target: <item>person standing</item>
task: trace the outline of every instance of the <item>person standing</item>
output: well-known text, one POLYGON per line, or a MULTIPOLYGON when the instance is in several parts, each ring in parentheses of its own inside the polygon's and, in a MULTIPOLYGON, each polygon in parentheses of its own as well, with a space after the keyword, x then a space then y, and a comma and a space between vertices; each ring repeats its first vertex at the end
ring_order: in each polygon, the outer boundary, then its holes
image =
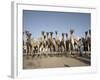
POLYGON ((80 56, 83 56, 83 44, 82 39, 79 39, 79 46, 80 56))

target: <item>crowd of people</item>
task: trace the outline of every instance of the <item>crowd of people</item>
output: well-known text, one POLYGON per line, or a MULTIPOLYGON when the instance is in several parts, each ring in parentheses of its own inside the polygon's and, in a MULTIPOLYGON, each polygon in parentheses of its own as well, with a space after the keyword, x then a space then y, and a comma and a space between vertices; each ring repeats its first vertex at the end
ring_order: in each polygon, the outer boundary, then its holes
POLYGON ((48 32, 42 31, 41 33, 41 37, 37 40, 33 40, 32 38, 32 34, 28 31, 23 32, 23 36, 26 37, 26 41, 23 37, 23 53, 25 53, 28 55, 26 56, 32 55, 32 57, 38 55, 38 56, 45 55, 55 55, 56 52, 56 55, 71 54, 79 53, 80 56, 82 56, 84 52, 89 51, 91 51, 91 30, 89 30, 85 32, 85 36, 84 36, 80 38, 74 34, 75 32, 72 28, 70 31, 70 35, 67 34, 69 33, 63 33, 62 32, 61 37, 60 39, 57 31, 53 32, 55 33, 52 32, 48 32), (55 38, 53 35, 55 34, 55 38))

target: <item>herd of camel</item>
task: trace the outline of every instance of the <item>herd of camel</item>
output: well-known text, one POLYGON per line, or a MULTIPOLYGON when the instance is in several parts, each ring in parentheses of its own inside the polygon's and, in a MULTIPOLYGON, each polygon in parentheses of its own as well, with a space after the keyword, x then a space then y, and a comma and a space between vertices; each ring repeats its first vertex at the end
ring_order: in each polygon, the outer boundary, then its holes
POLYGON ((61 41, 58 36, 58 32, 56 31, 55 30, 55 35, 56 35, 54 38, 53 33, 54 32, 46 32, 42 31, 41 34, 41 38, 38 40, 37 41, 33 40, 32 39, 32 34, 28 31, 23 32, 23 33, 26 37, 26 40, 23 40, 23 53, 26 53, 28 57, 29 56, 32 55, 32 57, 36 56, 37 54, 38 56, 45 55, 54 55, 55 52, 57 56, 58 55, 61 55, 59 54, 70 52, 72 55, 74 51, 80 52, 81 49, 81 53, 83 51, 91 51, 91 36, 87 36, 90 35, 91 35, 91 31, 90 30, 85 32, 85 37, 82 37, 79 39, 74 36, 74 30, 70 30, 70 36, 69 38, 68 33, 62 33, 61 41))

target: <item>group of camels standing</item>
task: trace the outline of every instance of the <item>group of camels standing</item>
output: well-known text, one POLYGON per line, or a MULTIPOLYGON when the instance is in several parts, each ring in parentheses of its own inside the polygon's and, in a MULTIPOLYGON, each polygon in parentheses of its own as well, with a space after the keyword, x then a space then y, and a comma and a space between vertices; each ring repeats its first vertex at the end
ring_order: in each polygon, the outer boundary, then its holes
POLYGON ((32 34, 28 31, 23 32, 23 35, 26 36, 26 40, 23 39, 23 52, 27 54, 27 56, 32 55, 32 57, 36 55, 40 56, 44 54, 45 55, 54 55, 55 52, 57 55, 64 53, 67 54, 67 53, 74 54, 72 53, 76 51, 81 53, 79 54, 82 55, 82 52, 85 51, 90 51, 91 49, 91 32, 90 30, 85 32, 85 37, 78 38, 78 37, 74 35, 74 31, 72 28, 70 31, 70 35, 69 37, 68 33, 62 33, 61 35, 61 39, 59 39, 58 33, 59 32, 55 31, 55 37, 53 36, 53 32, 48 32, 42 31, 41 34, 41 38, 38 40, 32 40, 32 34))

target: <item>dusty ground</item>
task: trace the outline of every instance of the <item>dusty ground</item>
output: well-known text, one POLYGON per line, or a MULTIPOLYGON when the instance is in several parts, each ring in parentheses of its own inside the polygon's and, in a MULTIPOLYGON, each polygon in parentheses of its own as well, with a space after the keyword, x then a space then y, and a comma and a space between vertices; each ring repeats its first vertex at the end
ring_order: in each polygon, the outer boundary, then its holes
POLYGON ((28 60, 26 56, 23 56, 23 68, 26 69, 30 69, 45 68, 50 68, 65 67, 73 67, 86 66, 90 66, 90 61, 92 61, 88 58, 79 57, 77 58, 69 56, 65 57, 67 56, 59 56, 61 57, 53 56, 54 57, 47 56, 49 57, 42 56, 41 58, 36 56, 37 57, 31 58, 33 57, 29 56, 28 60))

